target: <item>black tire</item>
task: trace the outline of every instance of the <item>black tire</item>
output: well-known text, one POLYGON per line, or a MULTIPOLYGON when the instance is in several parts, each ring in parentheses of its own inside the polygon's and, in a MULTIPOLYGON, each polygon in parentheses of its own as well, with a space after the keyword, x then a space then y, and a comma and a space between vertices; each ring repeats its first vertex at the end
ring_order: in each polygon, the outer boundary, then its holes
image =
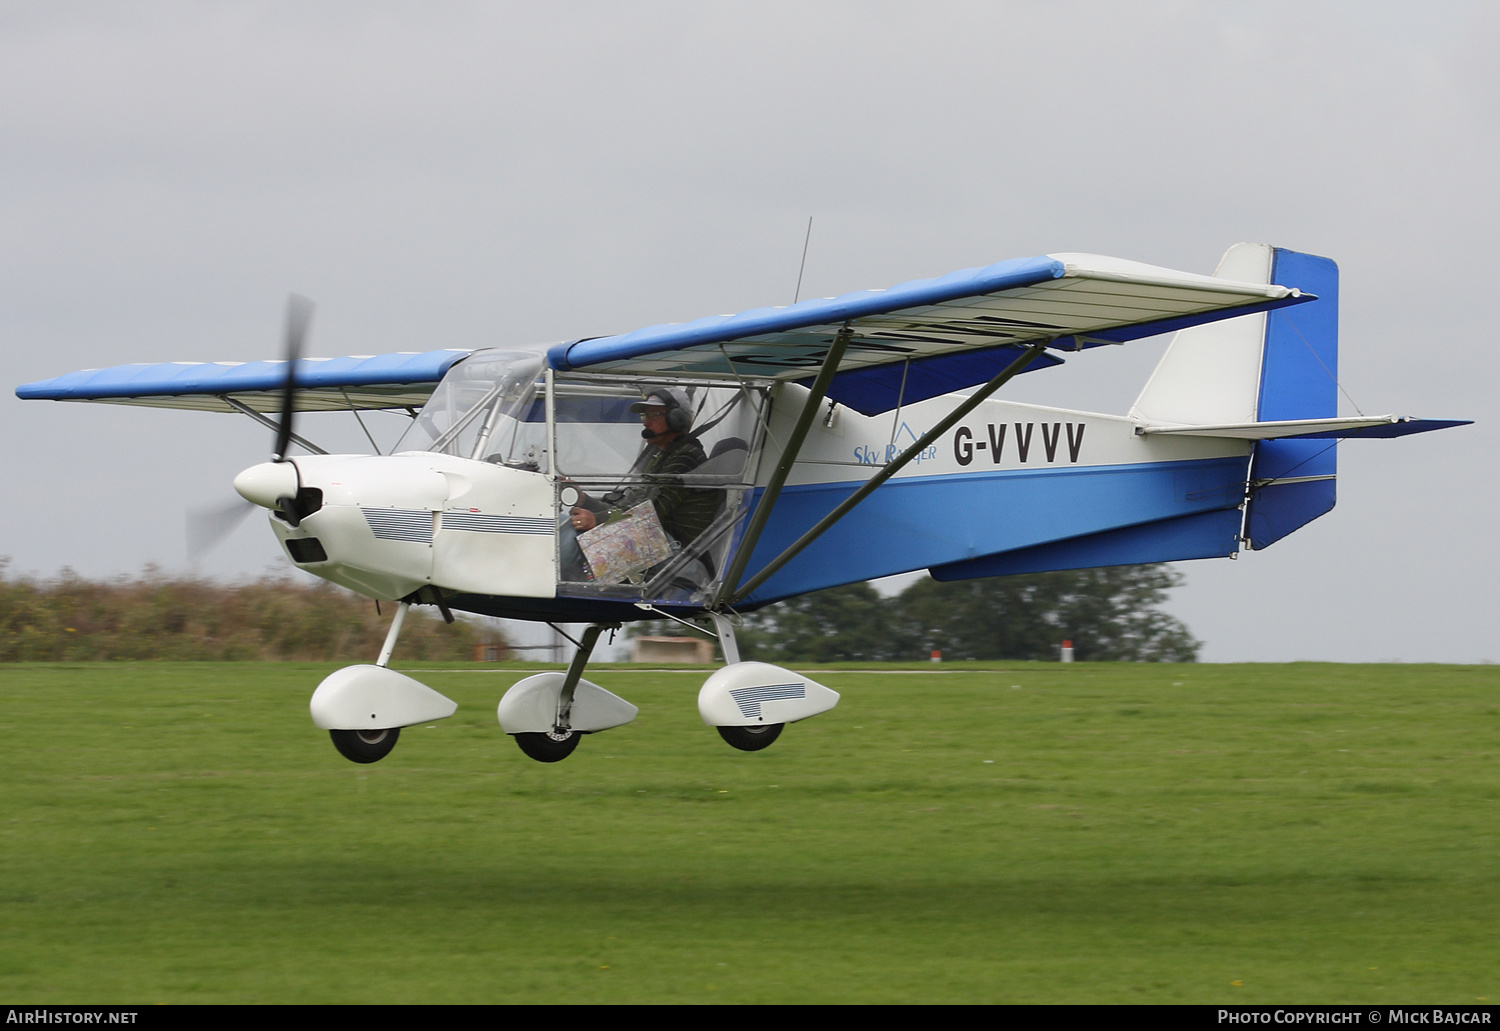
POLYGON ((761 726, 721 726, 716 728, 723 739, 734 748, 750 752, 762 750, 772 744, 779 737, 786 724, 778 723, 761 726))
POLYGON ((528 757, 538 762, 549 763, 561 761, 572 754, 582 736, 581 732, 569 731, 564 734, 531 732, 513 734, 517 744, 528 757))
POLYGON ((334 745, 342 756, 353 762, 365 764, 377 762, 387 756, 395 746, 399 737, 400 727, 375 730, 329 730, 334 745))

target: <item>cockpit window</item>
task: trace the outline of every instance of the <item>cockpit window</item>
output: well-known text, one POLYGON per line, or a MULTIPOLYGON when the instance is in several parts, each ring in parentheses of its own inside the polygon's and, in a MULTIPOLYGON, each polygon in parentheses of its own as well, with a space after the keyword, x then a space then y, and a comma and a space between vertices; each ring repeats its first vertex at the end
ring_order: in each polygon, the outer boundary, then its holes
POLYGON ((751 490, 766 400, 763 387, 749 384, 575 375, 555 377, 558 512, 558 595, 653 601, 703 601, 716 585, 751 490))
POLYGON ((541 470, 545 444, 545 421, 540 387, 545 357, 538 352, 480 351, 451 368, 396 447, 397 451, 424 450, 541 470))
POLYGON ((551 475, 556 500, 558 596, 597 597, 636 601, 702 601, 717 585, 751 495, 769 397, 766 382, 654 380, 606 374, 558 373, 551 377, 550 397, 542 352, 479 351, 450 369, 395 450, 436 452, 551 475))

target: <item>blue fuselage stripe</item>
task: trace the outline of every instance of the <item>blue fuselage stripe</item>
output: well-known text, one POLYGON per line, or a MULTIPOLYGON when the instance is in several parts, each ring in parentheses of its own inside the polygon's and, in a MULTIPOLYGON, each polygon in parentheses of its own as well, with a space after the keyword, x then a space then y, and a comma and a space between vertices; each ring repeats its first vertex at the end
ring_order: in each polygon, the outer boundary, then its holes
MULTIPOLYGON (((956 562, 1122 527, 1239 506, 1243 498, 1249 458, 1243 456, 1185 461, 897 478, 885 484, 759 588, 748 601, 754 604, 838 585, 956 562)), ((751 558, 746 578, 765 565, 860 486, 856 482, 786 486, 751 558)))

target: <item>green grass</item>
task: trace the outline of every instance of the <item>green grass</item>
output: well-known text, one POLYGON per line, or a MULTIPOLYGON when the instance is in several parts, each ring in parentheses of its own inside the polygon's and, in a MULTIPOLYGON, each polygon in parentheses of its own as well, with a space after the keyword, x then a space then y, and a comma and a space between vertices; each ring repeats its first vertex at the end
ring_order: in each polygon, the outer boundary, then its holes
POLYGON ((460 703, 452 720, 406 730, 391 757, 370 767, 346 763, 307 719, 306 697, 332 664, 0 665, 0 997, 9 1003, 460 1002, 917 1002, 1471 1003, 1500 1000, 1500 668, 1431 666, 982 664, 813 672, 844 695, 835 711, 791 728, 765 753, 735 753, 697 719, 694 696, 705 674, 595 667, 590 677, 642 707, 635 724, 584 740, 572 759, 549 767, 528 761, 494 724, 494 703, 519 673, 483 669, 415 674, 460 703))

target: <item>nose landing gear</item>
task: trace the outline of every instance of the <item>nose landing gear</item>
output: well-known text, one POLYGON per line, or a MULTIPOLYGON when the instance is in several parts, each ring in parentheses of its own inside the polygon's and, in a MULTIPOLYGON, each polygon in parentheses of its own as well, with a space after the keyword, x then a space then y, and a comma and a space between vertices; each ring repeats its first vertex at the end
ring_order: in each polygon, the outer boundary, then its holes
POLYGON ((570 730, 560 732, 556 731, 542 732, 524 732, 513 735, 519 748, 530 758, 539 762, 548 763, 558 762, 572 754, 582 736, 581 732, 570 730))
POLYGON ((349 666, 332 673, 318 686, 309 703, 314 726, 329 731, 334 746, 345 759, 361 764, 375 763, 388 756, 397 743, 401 727, 445 719, 457 711, 455 702, 414 679, 386 667, 410 603, 400 603, 376 665, 349 666))
POLYGON ((566 673, 548 672, 524 678, 509 689, 497 707, 497 716, 502 729, 512 736, 523 753, 533 760, 545 763, 558 762, 572 754, 584 734, 598 732, 629 723, 639 711, 634 705, 586 680, 581 675, 600 633, 618 625, 596 624, 588 627, 566 673))

